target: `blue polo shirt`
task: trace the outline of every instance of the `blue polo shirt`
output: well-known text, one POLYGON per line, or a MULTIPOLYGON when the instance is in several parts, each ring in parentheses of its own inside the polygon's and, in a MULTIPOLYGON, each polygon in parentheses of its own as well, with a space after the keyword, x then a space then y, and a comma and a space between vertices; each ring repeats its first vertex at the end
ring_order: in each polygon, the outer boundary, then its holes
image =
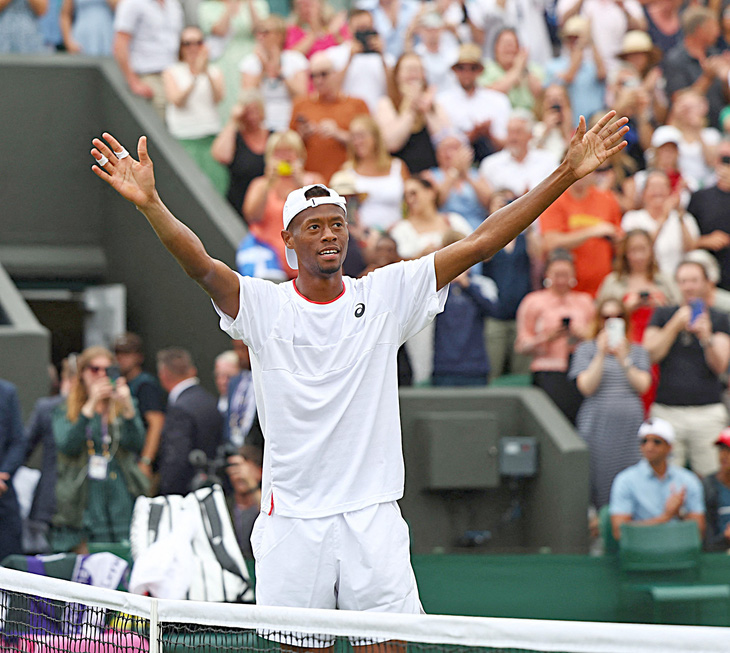
POLYGON ((636 464, 620 472, 615 478, 611 489, 609 510, 611 515, 630 515, 633 521, 642 521, 658 517, 664 512, 665 505, 671 493, 686 487, 686 496, 682 509, 688 513, 705 513, 704 493, 702 485, 698 477, 691 470, 668 464, 666 474, 660 479, 644 458, 636 464))

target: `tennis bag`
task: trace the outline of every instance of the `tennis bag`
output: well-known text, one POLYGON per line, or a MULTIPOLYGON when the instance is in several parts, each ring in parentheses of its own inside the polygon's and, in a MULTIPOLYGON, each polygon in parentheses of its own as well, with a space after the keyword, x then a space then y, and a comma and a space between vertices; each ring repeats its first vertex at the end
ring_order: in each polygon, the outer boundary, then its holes
POLYGON ((161 598, 184 598, 201 601, 253 603, 254 595, 246 565, 236 539, 222 488, 216 485, 199 489, 183 497, 176 495, 152 498, 141 496, 136 499, 130 530, 130 541, 134 564, 130 581, 130 592, 145 593, 161 598))

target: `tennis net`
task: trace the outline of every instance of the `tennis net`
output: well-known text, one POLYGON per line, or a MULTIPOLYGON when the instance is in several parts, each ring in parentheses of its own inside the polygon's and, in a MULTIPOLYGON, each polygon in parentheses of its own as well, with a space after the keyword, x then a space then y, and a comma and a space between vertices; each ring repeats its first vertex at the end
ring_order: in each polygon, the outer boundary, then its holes
POLYGON ((427 615, 407 615, 284 608, 155 599, 0 568, 0 651, 34 653, 142 653, 271 653, 301 647, 317 650, 333 645, 336 653, 352 653, 354 645, 362 653, 526 653, 551 652, 576 653, 717 653, 730 651, 728 628, 601 623, 427 615))

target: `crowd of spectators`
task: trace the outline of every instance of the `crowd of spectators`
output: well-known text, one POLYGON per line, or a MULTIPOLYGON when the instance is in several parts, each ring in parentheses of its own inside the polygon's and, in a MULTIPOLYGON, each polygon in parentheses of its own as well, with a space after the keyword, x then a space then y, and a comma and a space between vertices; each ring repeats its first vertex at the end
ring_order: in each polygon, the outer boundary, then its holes
MULTIPOLYGON (((509 373, 530 375, 577 428, 591 450, 591 500, 597 509, 608 504, 614 477, 644 457, 665 486, 664 453, 703 478, 715 501, 727 500, 727 436, 717 437, 727 425, 727 374, 730 361, 730 137, 730 8, 718 1, 646 0, 356 0, 349 12, 335 10, 323 0, 294 0, 289 16, 276 15, 263 0, 82 0, 66 0, 58 7, 39 0, 0 0, 0 51, 63 51, 115 57, 132 93, 148 100, 250 228, 236 258, 240 272, 279 281, 294 278, 280 236, 282 206, 289 191, 308 183, 325 182, 347 196, 351 238, 346 271, 354 277, 396 260, 420 257, 472 232, 492 213, 535 187, 561 160, 580 114, 590 123, 607 108, 629 117, 628 148, 564 192, 536 223, 491 259, 454 282, 446 309, 433 326, 407 342, 400 360, 403 382, 440 385, 483 385, 509 373), (646 417, 661 421, 659 427, 640 426, 646 417), (666 444, 651 460, 645 449, 666 444)), ((111 365, 111 351, 83 352, 63 414, 53 413, 56 445, 72 466, 81 452, 102 459, 110 437, 119 451, 116 501, 138 492, 120 463, 129 455, 147 480, 158 477, 160 491, 184 491, 192 469, 179 459, 180 441, 213 455, 217 432, 237 446, 251 445, 246 434, 257 429, 249 376, 237 373, 218 401, 202 394, 189 410, 182 399, 198 378, 189 352, 160 352, 159 377, 169 396, 163 428, 161 404, 133 404, 124 397, 136 374, 127 370, 112 402, 109 387, 89 371, 111 365), (195 429, 206 412, 205 443, 195 429)), ((74 500, 77 514, 64 528, 79 530, 95 505, 74 500)), ((671 490, 671 516, 682 514, 677 490, 671 490)), ((631 495, 624 486, 618 515, 626 515, 631 495)), ((725 522, 711 530, 729 544, 725 522)))

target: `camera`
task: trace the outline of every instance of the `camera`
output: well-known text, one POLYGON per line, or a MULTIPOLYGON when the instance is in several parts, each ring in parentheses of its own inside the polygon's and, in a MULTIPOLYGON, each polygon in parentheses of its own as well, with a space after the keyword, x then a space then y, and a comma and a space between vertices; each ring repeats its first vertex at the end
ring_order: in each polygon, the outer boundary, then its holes
POLYGON ((107 368, 107 375, 112 385, 115 385, 117 380, 120 378, 121 374, 120 369, 118 365, 112 365, 107 368))
POLYGON ((195 491, 204 487, 211 487, 214 485, 220 485, 225 488, 230 486, 227 485, 226 469, 230 466, 228 462, 228 457, 238 454, 238 448, 230 442, 227 442, 217 446, 215 458, 209 459, 206 453, 200 449, 195 449, 191 451, 188 457, 188 461, 195 470, 195 474, 191 483, 190 491, 195 491))
POLYGON ((644 303, 648 302, 650 298, 650 292, 648 291, 641 291, 639 294, 640 302, 644 303))
POLYGON ((370 37, 378 35, 375 30, 362 30, 355 32, 355 37, 361 44, 363 48, 363 53, 372 53, 377 51, 370 47, 370 37))
POLYGON ((571 317, 567 316, 562 318, 562 327, 565 329, 569 329, 571 321, 571 317))

